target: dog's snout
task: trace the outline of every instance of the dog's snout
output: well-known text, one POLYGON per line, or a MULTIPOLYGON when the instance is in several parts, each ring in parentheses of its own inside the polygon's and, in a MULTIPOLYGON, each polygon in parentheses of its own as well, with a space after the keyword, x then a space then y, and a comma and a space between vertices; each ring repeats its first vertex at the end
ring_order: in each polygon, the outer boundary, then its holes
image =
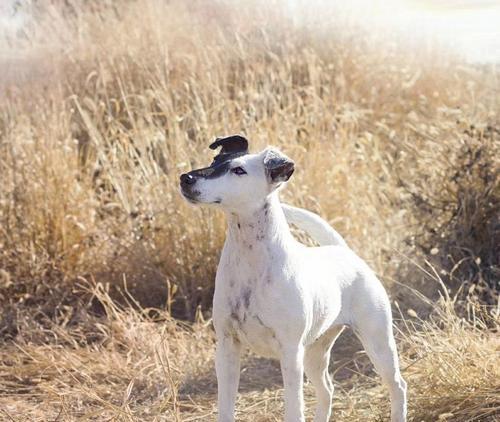
POLYGON ((192 185, 196 182, 196 178, 190 174, 188 173, 180 175, 181 185, 186 186, 192 185))

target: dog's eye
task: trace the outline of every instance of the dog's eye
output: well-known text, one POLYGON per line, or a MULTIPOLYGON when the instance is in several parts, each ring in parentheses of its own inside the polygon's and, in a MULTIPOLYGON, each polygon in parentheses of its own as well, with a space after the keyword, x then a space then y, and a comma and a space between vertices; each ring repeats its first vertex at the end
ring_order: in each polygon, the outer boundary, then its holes
POLYGON ((238 175, 243 175, 248 173, 241 167, 236 167, 232 169, 231 168, 231 172, 238 175))

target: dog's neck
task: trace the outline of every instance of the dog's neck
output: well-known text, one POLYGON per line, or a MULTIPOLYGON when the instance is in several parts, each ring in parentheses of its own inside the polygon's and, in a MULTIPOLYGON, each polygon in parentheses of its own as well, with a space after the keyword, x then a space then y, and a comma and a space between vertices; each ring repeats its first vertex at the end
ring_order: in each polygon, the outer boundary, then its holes
POLYGON ((269 195, 263 205, 253 212, 240 214, 230 213, 228 216, 228 226, 227 241, 235 244, 246 249, 250 252, 259 250, 272 244, 276 247, 284 247, 289 242, 294 240, 287 222, 278 197, 278 195, 275 191, 273 194, 269 195))

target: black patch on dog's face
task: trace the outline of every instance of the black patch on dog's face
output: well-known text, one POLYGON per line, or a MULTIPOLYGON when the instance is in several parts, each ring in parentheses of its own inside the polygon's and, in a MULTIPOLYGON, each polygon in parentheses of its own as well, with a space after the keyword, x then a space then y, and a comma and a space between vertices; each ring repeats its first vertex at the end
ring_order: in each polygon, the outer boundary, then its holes
POLYGON ((188 174, 196 178, 213 179, 217 178, 225 174, 229 171, 230 167, 230 160, 221 162, 215 164, 215 159, 214 162, 208 167, 190 171, 188 174))
POLYGON ((215 156, 210 166, 189 172, 188 174, 196 178, 213 179, 220 177, 227 173, 231 169, 230 164, 233 159, 248 154, 248 141, 243 137, 239 135, 235 135, 223 138, 218 138, 209 146, 212 150, 221 147, 219 154, 215 156))

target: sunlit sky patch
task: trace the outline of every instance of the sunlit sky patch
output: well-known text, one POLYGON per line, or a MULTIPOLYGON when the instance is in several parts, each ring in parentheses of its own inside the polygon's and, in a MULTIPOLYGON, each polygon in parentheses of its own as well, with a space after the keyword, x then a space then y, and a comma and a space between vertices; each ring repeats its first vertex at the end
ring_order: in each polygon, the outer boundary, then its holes
POLYGON ((309 10, 313 9, 318 16, 327 16, 321 13, 322 9, 339 10, 353 21, 365 26, 367 30, 374 32, 393 32, 395 40, 399 37, 412 38, 416 41, 431 40, 447 47, 464 57, 468 61, 478 63, 500 63, 500 0, 345 0, 288 0, 293 13, 300 21, 301 6, 306 4, 309 10))
MULTIPOLYGON (((395 40, 400 36, 411 37, 415 40, 431 40, 447 46, 455 52, 464 56, 467 61, 478 63, 500 63, 500 0, 282 0, 288 2, 292 14, 300 21, 306 11, 309 17, 316 13, 315 19, 328 20, 330 15, 324 11, 338 11, 372 31, 393 31, 395 40)), ((20 31, 27 20, 30 0, 0 0, 0 35, 20 31)))
POLYGON ((467 60, 474 62, 500 62, 500 1, 488 0, 402 0, 400 2, 401 11, 393 17, 399 21, 399 26, 407 24, 409 30, 414 30, 416 34, 420 33, 429 34, 464 55, 467 60))

